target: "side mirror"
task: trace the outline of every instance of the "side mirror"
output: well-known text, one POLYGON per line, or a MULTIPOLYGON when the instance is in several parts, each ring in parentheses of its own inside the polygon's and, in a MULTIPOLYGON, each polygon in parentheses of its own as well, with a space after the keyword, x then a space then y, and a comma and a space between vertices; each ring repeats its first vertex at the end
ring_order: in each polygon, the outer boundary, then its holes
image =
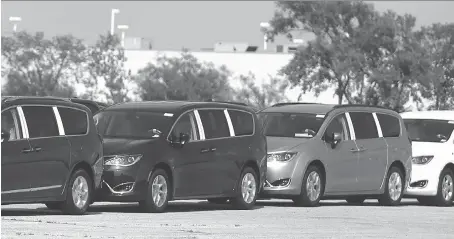
POLYGON ((334 149, 337 145, 342 139, 342 137, 340 133, 338 133, 336 132, 332 134, 331 141, 330 143, 332 148, 334 149))
POLYGON ((11 137, 10 136, 9 132, 2 130, 1 133, 1 140, 2 142, 7 141, 9 141, 7 140, 11 137))
POLYGON ((182 146, 185 145, 188 141, 189 143, 190 137, 189 135, 184 133, 180 133, 179 140, 179 142, 182 146))

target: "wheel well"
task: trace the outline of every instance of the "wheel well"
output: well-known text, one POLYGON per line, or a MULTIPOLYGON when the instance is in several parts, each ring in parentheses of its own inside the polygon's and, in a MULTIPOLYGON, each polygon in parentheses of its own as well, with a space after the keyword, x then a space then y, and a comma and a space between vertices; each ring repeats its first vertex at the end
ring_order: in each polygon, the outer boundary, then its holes
POLYGON ((260 182, 261 178, 259 177, 261 177, 258 166, 257 165, 254 161, 250 160, 248 160, 245 165, 244 164, 243 170, 247 167, 251 167, 255 172, 258 178, 258 182, 260 182))
POLYGON ((406 173, 405 168, 402 162, 398 161, 395 161, 391 164, 390 168, 394 167, 394 166, 398 168, 402 171, 404 180, 406 177, 406 173))
MULTIPOLYGON (((174 190, 173 177, 172 171, 169 165, 165 163, 161 162, 155 165, 153 172, 154 171, 159 168, 160 169, 164 170, 166 173, 170 182, 170 183, 172 190, 170 190, 171 194, 169 198, 171 200, 173 197, 174 190)), ((151 172, 150 174, 149 178, 151 176, 151 172)), ((147 179, 150 180, 150 178, 147 179)))
POLYGON ((444 167, 449 169, 454 173, 454 164, 453 163, 449 163, 444 167))
POLYGON ((87 172, 91 179, 92 179, 92 183, 94 183, 94 175, 91 167, 87 162, 83 161, 78 163, 74 166, 74 167, 71 173, 71 176, 76 170, 81 169, 82 169, 87 172))
POLYGON ((323 181, 326 187, 326 170, 323 164, 320 160, 315 160, 311 162, 308 166, 308 167, 313 166, 314 166, 321 170, 322 176, 323 181))

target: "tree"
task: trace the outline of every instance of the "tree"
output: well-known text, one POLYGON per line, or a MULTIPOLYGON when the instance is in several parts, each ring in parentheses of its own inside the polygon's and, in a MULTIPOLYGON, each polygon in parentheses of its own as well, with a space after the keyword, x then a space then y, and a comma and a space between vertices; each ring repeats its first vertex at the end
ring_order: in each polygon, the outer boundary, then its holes
POLYGON ((235 93, 237 101, 241 101, 259 110, 267 107, 273 104, 285 101, 288 101, 288 98, 283 94, 288 87, 289 86, 289 82, 283 79, 276 78, 274 77, 270 77, 270 82, 259 85, 256 84, 256 77, 250 72, 248 76, 242 75, 239 76, 240 83, 242 84, 242 88, 236 91, 235 93))
POLYGON ((422 103, 422 95, 419 93, 428 86, 427 81, 427 76, 429 73, 429 61, 425 50, 416 39, 414 33, 414 29, 416 20, 413 16, 406 14, 402 17, 391 10, 379 15, 375 22, 374 26, 368 27, 363 34, 366 41, 363 44, 363 51, 367 57, 365 67, 368 73, 367 78, 358 79, 356 86, 359 93, 355 98, 355 103, 384 106, 399 112, 405 111, 405 104, 412 100, 418 105, 422 103))
POLYGON ((334 85, 339 105, 345 100, 349 103, 353 103, 350 90, 359 74, 365 74, 361 70, 361 65, 365 58, 356 39, 360 38, 361 30, 371 25, 371 21, 376 15, 372 5, 358 2, 341 1, 337 2, 316 1, 312 2, 278 2, 276 12, 271 22, 272 30, 269 35, 286 34, 291 39, 291 30, 296 29, 304 30, 315 34, 316 39, 305 47, 300 47, 288 65, 279 72, 287 77, 293 86, 301 86, 303 93, 311 91, 318 95, 334 85))
POLYGON ((130 73, 125 70, 124 65, 126 59, 124 50, 120 45, 120 40, 118 36, 108 33, 105 35, 101 35, 94 47, 89 48, 87 53, 88 57, 88 62, 86 65, 88 76, 83 77, 81 81, 88 90, 86 97, 91 98, 100 92, 98 85, 100 80, 104 81, 107 91, 103 92, 107 99, 112 103, 119 103, 128 101, 128 85, 130 78, 130 73))
POLYGON ((416 36, 422 47, 422 48, 427 49, 428 55, 427 59, 431 61, 430 68, 430 74, 428 77, 429 86, 423 89, 423 96, 432 101, 429 107, 431 109, 441 110, 454 109, 454 23, 446 24, 437 23, 427 27, 424 27, 416 33, 416 36))
POLYGON ((180 57, 175 57, 171 58, 164 56, 158 58, 156 64, 149 63, 146 67, 140 70, 134 80, 138 86, 138 94, 142 100, 178 100, 197 101, 218 100, 223 101, 232 99, 233 92, 228 82, 230 73, 225 66, 217 68, 211 63, 203 63, 188 52, 183 52, 180 57))
POLYGON ((73 80, 75 75, 80 69, 79 64, 85 60, 82 53, 85 49, 82 40, 76 38, 71 35, 56 36, 49 40, 44 38, 44 34, 41 31, 33 35, 24 31, 16 33, 11 37, 2 37, 2 73, 5 73, 7 77, 7 82, 2 90, 2 94, 13 95, 36 96, 52 96, 71 97, 75 95, 75 90, 73 86, 73 80))

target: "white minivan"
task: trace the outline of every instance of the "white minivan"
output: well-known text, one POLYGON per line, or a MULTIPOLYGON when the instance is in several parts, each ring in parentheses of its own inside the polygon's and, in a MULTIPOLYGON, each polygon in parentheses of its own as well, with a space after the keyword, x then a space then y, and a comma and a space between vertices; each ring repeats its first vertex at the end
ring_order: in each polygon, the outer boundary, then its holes
POLYGON ((408 132, 410 138, 412 142, 413 165, 411 180, 406 192, 406 197, 416 197, 419 202, 424 205, 449 206, 453 205, 454 179, 454 111, 420 111, 418 112, 406 112, 401 114, 408 132))

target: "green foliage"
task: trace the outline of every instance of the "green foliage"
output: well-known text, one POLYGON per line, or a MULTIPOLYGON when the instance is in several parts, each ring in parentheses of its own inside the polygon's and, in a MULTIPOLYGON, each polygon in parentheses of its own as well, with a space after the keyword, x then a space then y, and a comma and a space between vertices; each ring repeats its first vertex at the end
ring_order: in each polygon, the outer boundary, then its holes
POLYGON ((105 35, 101 35, 95 46, 88 49, 86 67, 89 76, 82 79, 82 81, 86 88, 89 89, 88 94, 88 98, 92 98, 97 94, 99 94, 98 83, 101 79, 104 81, 107 92, 103 92, 110 103, 119 103, 129 101, 128 95, 128 84, 131 77, 129 72, 125 71, 124 64, 126 60, 124 50, 120 45, 120 40, 117 35, 112 35, 108 33, 105 35))
POLYGON ((270 77, 270 82, 259 85, 256 84, 256 77, 250 72, 248 76, 240 75, 239 79, 242 85, 243 85, 241 89, 237 90, 235 94, 237 101, 245 103, 253 107, 258 110, 265 108, 279 102, 285 102, 289 100, 283 93, 289 87, 289 82, 284 79, 274 78, 276 77, 270 77))
POLYGON ((11 95, 53 96, 58 96, 69 97, 74 96, 75 91, 72 80, 79 69, 79 64, 85 61, 82 53, 86 49, 81 40, 69 35, 57 36, 50 39, 45 39, 43 33, 39 32, 34 35, 24 32, 19 32, 7 37, 2 36, 2 74, 6 75, 7 81, 2 90, 2 94, 11 95))
POLYGON ((224 101, 231 100, 233 92, 228 83, 228 79, 231 73, 224 67, 217 68, 212 64, 202 63, 189 53, 185 52, 179 57, 168 58, 170 57, 158 57, 156 64, 149 63, 146 67, 140 70, 134 80, 138 86, 138 94, 142 100, 176 100, 199 101, 215 100, 224 101))

